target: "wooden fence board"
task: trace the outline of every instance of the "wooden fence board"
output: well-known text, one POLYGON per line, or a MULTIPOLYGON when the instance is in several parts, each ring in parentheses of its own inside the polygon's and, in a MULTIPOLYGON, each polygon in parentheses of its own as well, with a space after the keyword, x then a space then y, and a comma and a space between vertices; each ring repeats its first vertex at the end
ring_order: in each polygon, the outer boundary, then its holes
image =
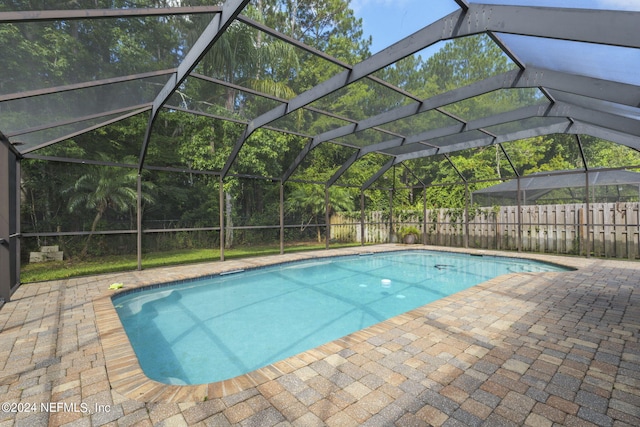
MULTIPOLYGON (((522 224, 522 247, 524 251, 530 251, 565 254, 586 254, 587 249, 592 255, 628 259, 640 259, 640 209, 638 203, 598 203, 589 205, 589 212, 586 211, 586 204, 523 206, 520 213, 522 224), (585 240, 588 232, 590 241, 587 248, 585 240)), ((488 249, 517 250, 518 210, 517 206, 503 206, 497 212, 490 208, 481 209, 469 216, 468 243, 471 248, 488 249)), ((416 213, 400 213, 404 223, 424 228, 423 243, 442 246, 463 247, 465 233, 464 218, 445 209, 427 209, 424 225, 416 213)), ((364 234, 366 243, 378 243, 391 241, 389 217, 382 212, 368 212, 365 216, 365 227, 364 234)), ((331 239, 350 240, 361 242, 360 220, 353 220, 354 215, 344 217, 337 213, 331 220, 331 239)), ((403 224, 394 217, 393 222, 395 231, 401 229, 403 224)))

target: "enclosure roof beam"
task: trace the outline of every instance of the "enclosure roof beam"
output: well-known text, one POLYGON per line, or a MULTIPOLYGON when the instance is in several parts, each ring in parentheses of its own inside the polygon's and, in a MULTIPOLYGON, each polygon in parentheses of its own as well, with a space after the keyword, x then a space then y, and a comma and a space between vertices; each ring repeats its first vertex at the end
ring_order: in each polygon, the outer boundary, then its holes
POLYGON ((635 48, 640 48, 640 40, 636 35, 637 23, 640 18, 640 12, 617 10, 585 9, 567 8, 471 4, 467 16, 468 20, 463 24, 466 28, 464 35, 472 34, 482 28, 487 31, 566 40, 635 48))
MULTIPOLYGON (((310 46, 309 46, 289 36, 283 34, 263 24, 253 20, 243 15, 239 15, 237 19, 242 22, 285 42, 291 44, 300 49, 310 53, 347 70, 351 70, 353 66, 310 46)), ((366 77, 373 81, 398 93, 415 100, 419 100, 414 95, 375 76, 370 75, 366 77)))
MULTIPOLYGON (((28 134, 58 127, 95 119, 111 115, 124 113, 135 110, 139 113, 143 112, 151 108, 151 103, 141 104, 94 114, 80 117, 76 117, 72 119, 42 125, 7 133, 6 136, 11 138, 17 136, 28 134)), ((23 151, 25 152, 32 151, 30 148, 23 151)))
POLYGON ((339 170, 335 172, 332 176, 327 182, 326 186, 329 187, 333 185, 360 157, 360 150, 355 153, 345 162, 341 166, 339 170))
POLYGON ((397 163, 395 159, 391 159, 384 165, 366 182, 362 185, 361 190, 361 191, 365 191, 366 190, 385 173, 393 166, 397 163))
MULTIPOLYGON (((614 128, 622 127, 639 132, 636 121, 634 120, 601 111, 595 111, 564 103, 546 103, 540 105, 521 108, 469 122, 466 126, 457 125, 431 130, 406 138, 399 138, 372 145, 359 150, 347 163, 351 164, 361 157, 371 152, 386 150, 409 144, 423 143, 438 138, 449 136, 469 134, 471 138, 467 141, 462 141, 458 138, 450 145, 434 146, 398 156, 399 161, 422 157, 426 155, 440 154, 448 152, 453 149, 455 151, 531 137, 551 133, 567 133, 570 123, 569 119, 562 122, 542 127, 537 127, 532 130, 528 129, 503 135, 477 138, 472 131, 485 127, 508 123, 536 117, 555 117, 559 118, 576 117, 600 127, 609 127, 609 123, 614 122, 614 128), (545 133, 538 133, 540 128, 545 133)), ((345 165, 331 178, 334 182, 346 169, 345 165)))
MULTIPOLYGON (((198 111, 176 106, 165 104, 165 108, 177 111, 179 111, 198 116, 206 117, 218 120, 244 125, 248 124, 246 120, 237 119, 226 117, 219 115, 198 111)), ((263 129, 301 137, 304 138, 312 138, 312 136, 307 134, 268 126, 265 126, 263 129)))
POLYGON ((251 121, 236 143, 222 171, 224 177, 229 171, 244 143, 255 130, 275 120, 299 109, 333 92, 359 80, 403 58, 439 41, 486 32, 498 32, 631 47, 640 47, 640 42, 634 35, 639 13, 623 11, 582 10, 559 8, 470 4, 466 10, 459 10, 454 12, 357 64, 351 69, 338 74, 292 99, 287 103, 257 117, 251 121))
POLYGON ((455 0, 455 1, 461 9, 465 10, 465 11, 469 9, 469 4, 467 0, 455 0))
POLYGON ((608 128, 603 127, 589 123, 587 123, 576 120, 571 128, 567 133, 576 134, 584 134, 620 144, 626 146, 640 152, 640 141, 638 137, 634 136, 608 128))
POLYGON ((467 140, 458 141, 453 144, 439 147, 435 153, 433 148, 425 148, 425 150, 416 151, 396 156, 396 162, 400 162, 430 156, 436 154, 445 154, 468 149, 475 148, 512 141, 527 138, 558 133, 566 133, 568 128, 571 126, 571 122, 567 120, 568 121, 545 126, 541 126, 506 134, 498 136, 494 138, 490 137, 476 137, 474 133, 470 133, 467 140))
POLYGON ((222 35, 249 2, 251 0, 227 0, 222 7, 221 12, 217 13, 199 37, 180 64, 177 70, 167 82, 155 99, 149 119, 139 158, 139 170, 141 171, 144 163, 153 125, 161 108, 175 91, 178 87, 187 77, 210 48, 222 35))
POLYGON ((466 179, 447 153, 443 153, 443 155, 448 162, 452 167, 457 174, 464 183, 467 184, 467 179, 466 179))
POLYGON ((589 171, 589 168, 586 156, 584 150, 583 144, 581 139, 580 134, 575 134, 576 143, 577 143, 581 157, 581 158, 585 171, 589 171))
POLYGON ((40 89, 0 95, 0 102, 3 102, 33 97, 45 95, 56 94, 76 90, 102 86, 130 81, 172 74, 176 72, 175 68, 171 69, 168 69, 129 75, 121 77, 110 78, 91 81, 79 83, 40 89))
MULTIPOLYGON (((231 83, 218 79, 206 76, 196 73, 191 73, 190 76, 191 77, 229 88, 248 93, 285 104, 287 100, 249 88, 236 84, 231 83)), ((356 123, 356 120, 313 107, 307 106, 303 109, 343 121, 348 122, 356 123)), ((243 123, 248 124, 247 119, 243 123)))
POLYGON ((584 96, 636 107, 640 105, 640 87, 631 85, 538 68, 529 67, 523 71, 514 70, 484 79, 475 83, 440 94, 424 100, 420 103, 415 103, 395 109, 361 121, 356 124, 347 125, 318 135, 315 142, 317 144, 350 134, 428 111, 500 89, 545 87, 584 96))
MULTIPOLYGON (((566 110, 572 106, 548 103, 542 105, 526 107, 474 121, 466 127, 456 125, 429 131, 407 138, 400 138, 365 147, 352 156, 334 175, 331 179, 331 183, 335 182, 356 160, 369 153, 397 147, 406 144, 421 143, 438 137, 469 134, 470 138, 465 141, 458 140, 451 144, 443 146, 425 145, 424 149, 396 156, 397 162, 418 158, 496 144, 527 138, 557 133, 570 133, 571 122, 567 119, 554 124, 526 129, 502 135, 477 138, 474 133, 469 133, 479 128, 512 122, 534 117, 552 117, 565 118, 566 110)), ((575 107, 583 116, 592 120, 603 112, 590 112, 579 107, 575 107)), ((630 144, 629 140, 634 141, 632 138, 624 139, 624 144, 636 149, 640 148, 640 143, 630 144)), ((517 176, 519 174, 509 159, 511 165, 517 176)), ((605 123, 613 118, 609 117, 601 121, 605 123)), ((620 137, 616 136, 618 142, 620 137)))
MULTIPOLYGON (((451 136, 472 131, 480 128, 522 120, 535 117, 551 117, 576 119, 603 129, 612 129, 618 134, 626 132, 630 135, 640 136, 640 128, 637 120, 632 119, 601 110, 594 110, 566 103, 558 103, 552 104, 548 103, 537 106, 525 107, 504 113, 473 121, 463 128, 456 126, 452 126, 424 132, 401 141, 397 139, 366 147, 367 152, 378 151, 395 147, 405 144, 417 143, 444 136, 451 136)), ((520 139, 538 135, 531 135, 527 129, 523 131, 512 133, 507 136, 499 136, 495 141, 490 138, 474 139, 475 143, 458 149, 476 148, 478 141, 487 144, 506 142, 510 141, 510 138, 520 139)), ((565 124, 559 124, 556 129, 556 125, 551 125, 556 133, 564 133, 568 130, 565 124)), ((415 152, 430 155, 431 149, 426 149, 415 152)), ((630 144, 628 142, 624 144, 639 149, 640 143, 630 144)), ((461 142, 455 142, 453 146, 459 147, 461 142)), ((442 153, 445 146, 441 146, 439 153, 442 153)), ((411 158, 422 157, 418 153, 411 158)), ((413 155, 412 152, 398 157, 413 155)))
POLYGON ((522 75, 522 70, 513 70, 474 83, 466 86, 448 91, 409 105, 399 107, 364 120, 352 125, 346 125, 326 132, 318 135, 316 142, 317 144, 385 124, 398 120, 429 111, 466 99, 491 92, 501 88, 510 87, 514 87, 522 75))
POLYGON ((147 8, 125 8, 101 9, 48 10, 26 11, 12 11, 0 12, 0 23, 10 23, 65 20, 80 20, 116 18, 158 16, 208 14, 221 12, 221 6, 192 6, 188 7, 169 7, 147 8))
POLYGON ((531 80, 529 87, 540 87, 546 90, 553 90, 592 98, 633 107, 640 107, 640 86, 619 82, 557 71, 542 68, 528 67, 525 72, 531 80))
POLYGON ((593 124, 603 128, 607 128, 638 137, 640 137, 640 120, 629 118, 625 116, 614 113, 608 110, 586 108, 578 105, 561 102, 556 104, 563 107, 564 111, 556 113, 558 117, 567 117, 584 122, 593 124))
MULTIPOLYGON (((368 147, 370 151, 377 151, 392 148, 395 141, 395 147, 403 145, 427 141, 446 136, 453 136, 459 134, 464 134, 481 128, 523 120, 528 118, 543 117, 572 118, 604 128, 609 128, 619 131, 626 132, 631 135, 640 136, 640 127, 638 121, 604 111, 592 110, 566 103, 547 103, 536 106, 530 106, 472 121, 464 128, 453 126, 428 131, 406 138, 406 141, 391 140, 386 142, 368 147)), ((489 144, 493 143, 492 138, 481 138, 482 142, 487 140, 489 144)), ((508 142, 503 138, 498 138, 497 142, 508 142)), ((517 139, 525 138, 530 136, 521 136, 517 139)), ((458 145, 458 140, 453 144, 458 145)), ((445 147, 440 145, 441 149, 445 147)))
POLYGON ((504 147, 504 143, 500 143, 498 144, 502 152, 505 156, 516 177, 520 177, 520 174, 511 159, 510 156, 504 147))
POLYGON ((284 175, 285 179, 289 177, 304 159, 305 155, 321 143, 398 120, 438 108, 458 101, 506 87, 512 87, 522 74, 521 70, 514 70, 475 83, 461 88, 455 89, 439 95, 385 112, 362 121, 337 128, 316 136, 311 143, 303 149, 284 175))
POLYGON ((414 103, 391 110, 353 124, 346 125, 326 132, 315 137, 311 144, 304 149, 285 174, 285 179, 300 165, 306 154, 321 143, 398 120, 439 108, 460 101, 501 89, 520 88, 548 88, 588 97, 635 107, 640 105, 640 87, 632 85, 533 67, 528 67, 525 71, 517 69, 488 78, 426 99, 421 102, 414 103))
POLYGON ((222 171, 223 176, 227 174, 244 143, 255 130, 271 122, 303 107, 350 84, 360 80, 377 71, 442 39, 442 35, 452 33, 454 27, 458 27, 462 20, 464 15, 463 11, 456 11, 446 17, 428 26, 408 37, 384 49, 352 67, 352 69, 341 72, 292 99, 287 104, 275 108, 263 114, 252 120, 236 143, 222 171))
POLYGON ((151 109, 151 104, 138 110, 116 117, 112 119, 83 129, 46 142, 30 148, 25 150, 24 149, 24 153, 29 153, 66 140, 92 131, 126 119, 143 113, 151 109))
MULTIPOLYGON (((435 129, 422 132, 418 134, 404 138, 398 138, 371 145, 363 148, 363 155, 372 152, 386 150, 409 144, 420 143, 427 143, 431 140, 443 137, 450 136, 483 128, 538 116, 543 116, 554 107, 549 103, 538 105, 525 107, 507 112, 472 121, 465 125, 454 125, 435 129)), ((487 135, 493 137, 493 135, 487 135)))
POLYGON ((7 149, 11 151, 16 157, 18 159, 19 159, 23 158, 22 154, 18 151, 12 142, 0 131, 0 143, 5 144, 6 144, 7 149))
POLYGON ((402 167, 406 170, 419 182, 420 186, 425 187, 426 187, 426 183, 424 182, 422 178, 418 177, 413 171, 413 170, 406 165, 407 164, 401 163, 402 167))
MULTIPOLYGON (((443 154, 448 153, 495 144, 500 144, 527 138, 561 133, 572 134, 585 134, 611 141, 627 146, 636 150, 640 150, 640 141, 636 138, 629 135, 595 125, 574 121, 567 120, 555 124, 525 129, 497 136, 495 140, 491 142, 490 138, 474 138, 471 134, 468 140, 445 146, 439 148, 438 154, 443 154)), ((429 156, 435 154, 431 148, 423 150, 396 156, 396 161, 399 162, 429 156)))

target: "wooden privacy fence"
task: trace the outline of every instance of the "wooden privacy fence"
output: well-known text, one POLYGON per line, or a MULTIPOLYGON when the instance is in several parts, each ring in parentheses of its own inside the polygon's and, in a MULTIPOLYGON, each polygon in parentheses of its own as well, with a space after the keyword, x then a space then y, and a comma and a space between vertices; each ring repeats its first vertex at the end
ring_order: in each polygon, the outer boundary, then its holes
MULTIPOLYGON (((467 239, 469 247, 483 249, 518 250, 518 232, 521 236, 521 247, 523 251, 584 255, 588 253, 593 256, 632 259, 640 258, 640 215, 638 203, 591 203, 587 210, 587 204, 543 205, 522 206, 519 219, 517 206, 474 209, 469 212, 467 224, 463 212, 446 209, 427 209, 426 222, 422 222, 422 212, 398 212, 391 223, 388 213, 378 212, 366 212, 364 223, 364 243, 397 242, 399 231, 406 225, 413 225, 425 233, 419 240, 426 244, 443 246, 464 247, 467 239)), ((359 213, 337 213, 331 217, 331 239, 352 242, 361 242, 362 224, 359 213)))

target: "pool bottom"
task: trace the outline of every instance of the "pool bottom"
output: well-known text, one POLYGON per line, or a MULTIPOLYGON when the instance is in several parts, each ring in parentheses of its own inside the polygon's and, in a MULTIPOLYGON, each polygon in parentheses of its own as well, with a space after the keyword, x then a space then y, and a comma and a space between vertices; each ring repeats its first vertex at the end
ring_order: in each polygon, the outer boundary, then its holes
POLYGON ((119 295, 114 301, 119 315, 144 371, 151 379, 170 384, 200 384, 223 380, 246 373, 339 338, 498 276, 512 272, 534 272, 557 271, 558 267, 528 260, 490 256, 482 257, 431 251, 394 251, 365 256, 345 256, 282 264, 240 273, 196 280, 159 288, 119 295))
MULTIPOLYGON (((369 339, 404 324, 415 324, 415 320, 427 317, 432 310, 457 300, 464 305, 477 291, 514 278, 510 275, 488 281, 451 296, 395 317, 344 337, 249 373, 224 381, 194 386, 167 385, 149 379, 143 373, 111 301, 112 292, 108 292, 93 301, 108 373, 112 388, 127 397, 150 402, 191 402, 226 396, 254 387, 328 357, 339 359, 337 353, 347 350, 348 352, 359 351, 364 347, 370 347, 369 339)), ((285 262, 310 259, 327 256, 339 256, 369 252, 381 252, 412 249, 443 250, 437 247, 410 247, 398 245, 380 245, 373 247, 325 250, 312 253, 301 253, 218 263, 150 270, 131 276, 131 283, 125 283, 125 289, 148 286, 162 279, 176 280, 192 278, 237 269, 258 267, 285 262)), ((498 255, 507 257, 531 259, 571 267, 581 266, 579 259, 492 252, 448 249, 444 252, 498 255)), ((524 279, 531 280, 528 274, 524 279)))

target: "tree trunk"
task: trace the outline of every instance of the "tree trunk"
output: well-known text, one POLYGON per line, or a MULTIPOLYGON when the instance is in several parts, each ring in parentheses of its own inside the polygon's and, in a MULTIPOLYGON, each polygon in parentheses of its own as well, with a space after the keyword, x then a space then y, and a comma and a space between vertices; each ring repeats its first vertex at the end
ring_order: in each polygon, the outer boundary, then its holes
POLYGON ((233 112, 235 109, 235 91, 232 89, 227 89, 226 96, 225 107, 229 112, 233 112))
MULTIPOLYGON (((322 243, 322 235, 320 225, 318 225, 316 226, 317 234, 317 239, 318 243, 322 243)), ((316 224, 319 224, 319 221, 317 217, 315 219, 316 224)))
MULTIPOLYGON (((37 212, 35 202, 34 192, 32 188, 29 192, 31 197, 31 216, 34 229, 34 231, 38 232, 39 231, 37 218, 37 212)), ((40 236, 38 235, 36 237, 37 241, 38 251, 41 246, 40 236)))
POLYGON ((106 209, 106 207, 104 208, 99 208, 97 213, 93 221, 91 229, 84 246, 81 252, 80 257, 81 259, 86 257, 91 239, 103 214, 106 209))

